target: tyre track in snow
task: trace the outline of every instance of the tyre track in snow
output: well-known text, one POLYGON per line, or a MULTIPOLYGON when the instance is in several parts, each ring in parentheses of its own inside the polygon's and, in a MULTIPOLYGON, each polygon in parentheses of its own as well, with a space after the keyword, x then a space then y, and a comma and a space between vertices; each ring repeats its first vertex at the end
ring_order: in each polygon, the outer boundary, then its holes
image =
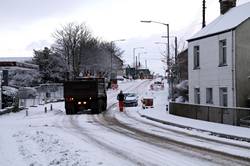
MULTIPOLYGON (((64 117, 63 123, 67 123, 70 125, 71 134, 79 136, 86 141, 90 142, 102 149, 114 155, 129 161, 135 165, 197 165, 191 162, 193 158, 198 159, 200 163, 205 162, 209 163, 213 165, 249 165, 244 163, 240 162, 233 161, 222 155, 222 156, 217 154, 215 155, 208 154, 206 151, 177 143, 173 143, 173 141, 160 137, 156 135, 150 134, 140 130, 136 130, 130 126, 121 122, 112 115, 109 114, 111 108, 115 106, 116 103, 112 103, 109 107, 109 111, 99 115, 88 116, 88 121, 99 128, 103 128, 103 131, 107 132, 107 128, 111 132, 118 135, 132 139, 137 140, 146 145, 142 147, 143 151, 148 153, 145 155, 145 159, 139 156, 134 156, 130 154, 131 148, 121 145, 122 149, 113 142, 106 142, 100 138, 96 138, 96 136, 85 128, 80 122, 82 120, 80 115, 70 116, 70 119, 64 117), (184 161, 180 161, 172 162, 176 159, 169 155, 165 158, 167 156, 164 153, 170 152, 180 153, 188 158, 191 158, 184 161), (159 151, 155 150, 153 149, 158 149, 159 151), (192 151, 192 153, 189 152, 192 151), (168 164, 165 163, 168 162, 168 164)), ((144 86, 144 87, 150 83, 148 80, 147 82, 143 82, 138 85, 132 86, 124 90, 128 91, 137 90, 140 86, 144 86)), ((65 130, 64 126, 62 123, 62 129, 65 130)))
MULTIPOLYGON (((63 119, 58 119, 58 121, 56 123, 57 128, 58 128, 78 138, 87 143, 95 146, 101 150, 111 154, 121 159, 128 161, 130 164, 131 165, 136 165, 143 166, 144 164, 140 163, 142 162, 135 159, 127 155, 127 152, 122 151, 118 150, 112 146, 111 146, 100 140, 89 130, 81 125, 80 125, 78 120, 82 120, 80 115, 71 115, 66 117, 60 117, 63 119)), ((91 126, 92 121, 88 120, 84 122, 87 123, 89 123, 91 126)), ((93 125, 95 125, 94 122, 93 125)))
MULTIPOLYGON (((204 142, 214 144, 218 144, 218 146, 224 145, 227 146, 231 146, 229 147, 233 149, 236 148, 244 151, 248 151, 250 154, 250 143, 248 146, 246 142, 245 145, 235 143, 231 142, 227 142, 225 139, 225 141, 206 137, 199 135, 194 135, 194 134, 179 130, 171 128, 167 128, 169 127, 168 125, 164 126, 161 126, 151 122, 147 122, 144 120, 132 116, 125 112, 125 114, 129 119, 134 121, 134 123, 139 123, 150 126, 150 127, 154 127, 158 129, 162 129, 164 131, 171 132, 169 133, 175 135, 178 137, 183 137, 181 136, 187 137, 193 140, 195 140, 199 142, 204 142)), ((123 122, 117 118, 116 119, 117 121, 122 124, 123 124, 127 122, 123 122)), ((245 158, 245 159, 250 162, 250 158, 248 157, 245 158)), ((232 156, 241 157, 238 155, 234 155, 232 156)), ((130 127, 132 126, 130 125, 129 125, 130 127)), ((172 127, 171 125, 170 127, 172 127)))
MULTIPOLYGON (((234 158, 232 160, 231 156, 224 155, 223 153, 221 154, 216 151, 216 153, 213 151, 208 151, 207 149, 194 146, 181 142, 170 139, 157 135, 139 130, 132 127, 128 124, 125 124, 120 122, 115 118, 111 115, 108 115, 108 111, 105 115, 101 116, 96 116, 95 115, 94 120, 96 123, 100 123, 103 127, 108 128, 113 131, 143 142, 156 147, 154 148, 161 148, 166 150, 170 150, 174 152, 179 153, 188 158, 195 158, 203 162, 207 162, 214 165, 233 165, 231 166, 240 165, 249 165, 249 162, 244 160, 244 161, 234 158)), ((179 161, 181 166, 183 161, 179 161)), ((167 157, 163 160, 168 161, 167 157)), ((186 165, 193 165, 187 161, 189 163, 186 165)))
MULTIPOLYGON (((79 124, 79 121, 82 121, 82 116, 80 115, 62 116, 58 115, 58 117, 54 125, 55 126, 60 129, 66 132, 70 132, 71 135, 78 137, 83 140, 83 141, 88 142, 105 151, 131 163, 131 165, 137 165, 142 166, 146 164, 143 163, 147 163, 146 165, 150 165, 154 166, 155 164, 148 162, 143 162, 143 158, 138 159, 130 155, 129 155, 128 151, 125 151, 121 149, 107 143, 101 139, 97 137, 86 128, 83 125, 79 124)), ((146 83, 144 82, 138 84, 140 85, 133 85, 130 87, 125 90, 130 90, 142 85, 142 84, 148 84, 146 80, 146 83)), ((87 123, 91 124, 92 122, 91 118, 87 118, 90 119, 85 122, 86 123, 87 123)), ((114 106, 117 103, 113 103, 114 106)), ((96 123, 92 125, 96 126, 96 123)), ((88 116, 92 117, 93 115, 88 116)))
MULTIPOLYGON (((198 135, 191 134, 184 131, 176 130, 172 128, 167 128, 169 125, 164 124, 166 125, 164 127, 151 122, 151 123, 136 117, 130 115, 125 112, 125 115, 130 119, 134 120, 135 123, 139 123, 147 125, 151 127, 151 126, 162 129, 169 132, 174 135, 178 134, 177 136, 181 137, 183 136, 188 137, 192 140, 194 140, 194 139, 199 142, 204 142, 206 141, 208 143, 215 144, 215 143, 219 146, 223 145, 227 146, 231 146, 229 148, 235 149, 234 148, 242 150, 250 153, 250 144, 248 145, 244 142, 245 144, 243 145, 231 142, 220 140, 218 139, 213 139, 213 137, 209 138, 198 135)), ((248 154, 247 158, 246 156, 242 156, 235 154, 231 154, 226 152, 224 152, 230 156, 242 159, 243 160, 250 162, 250 158, 248 154)), ((216 150, 214 151, 222 154, 224 154, 223 152, 216 150)), ((201 149, 210 150, 212 149, 202 147, 204 148, 201 149)), ((119 120, 113 115, 111 116, 115 117, 117 122, 119 122, 119 120)), ((127 127, 132 127, 129 125, 127 125, 127 127)), ((170 127, 172 127, 171 124, 170 127)), ((214 137, 215 138, 216 138, 216 136, 214 137)), ((169 139, 171 139, 170 137, 169 139)))
MULTIPOLYGON (((134 138, 137 139, 141 140, 140 137, 155 137, 153 138, 162 140, 160 142, 164 140, 166 141, 167 139, 168 145, 170 142, 176 146, 181 146, 181 148, 189 148, 193 150, 191 151, 197 151, 202 154, 204 153, 204 152, 219 159, 216 160, 230 161, 230 163, 233 163, 243 165, 249 165, 250 161, 249 157, 244 157, 237 155, 223 152, 223 151, 214 150, 209 148, 198 146, 191 144, 178 141, 174 139, 164 137, 143 131, 135 128, 130 125, 119 122, 119 121, 114 115, 106 113, 104 113, 102 118, 99 117, 94 119, 96 123, 100 123, 106 127, 111 129, 115 131, 115 132, 122 133, 126 135, 129 135, 134 138), (137 133, 141 133, 139 137, 135 137, 135 135, 131 135, 130 133, 131 132, 137 133), (131 131, 126 133, 124 133, 120 131, 125 131, 121 129, 125 129, 129 131, 131 131), (116 128, 114 127, 115 125, 120 127, 116 128), (108 122, 113 122, 110 124, 106 122, 108 122)), ((232 148, 241 148, 244 150, 249 150, 249 147, 244 147, 244 146, 218 140, 211 139, 198 136, 175 130, 171 129, 168 129, 161 127, 160 128, 171 132, 174 134, 179 134, 179 136, 183 137, 188 137, 192 139, 192 140, 197 139, 196 141, 213 143, 211 144, 217 143, 219 147, 220 146, 223 145, 232 146, 232 148)), ((127 115, 129 114, 126 114, 128 118, 132 119, 137 123, 141 123, 159 128, 160 127, 159 126, 144 122, 141 120, 136 119, 133 117, 127 115)), ((110 111, 113 106, 115 105, 113 105, 109 108, 110 111)), ((149 139, 148 143, 153 143, 149 139)), ((139 86, 135 87, 138 88, 139 86)))

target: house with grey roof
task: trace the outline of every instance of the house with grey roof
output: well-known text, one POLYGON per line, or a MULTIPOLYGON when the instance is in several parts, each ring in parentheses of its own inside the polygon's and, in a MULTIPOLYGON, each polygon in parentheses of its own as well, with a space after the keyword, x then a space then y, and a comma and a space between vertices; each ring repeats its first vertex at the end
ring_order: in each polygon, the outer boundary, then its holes
POLYGON ((218 106, 233 107, 246 107, 248 104, 248 100, 250 93, 250 24, 250 2, 236 7, 236 0, 220 0, 221 10, 221 15, 216 19, 198 32, 188 40, 188 55, 189 99, 189 103, 202 104, 209 104, 218 106))

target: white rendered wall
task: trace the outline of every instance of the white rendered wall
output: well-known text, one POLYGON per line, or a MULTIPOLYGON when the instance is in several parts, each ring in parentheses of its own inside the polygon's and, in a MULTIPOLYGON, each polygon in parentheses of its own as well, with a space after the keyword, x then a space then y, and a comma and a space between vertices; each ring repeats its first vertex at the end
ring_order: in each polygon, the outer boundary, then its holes
POLYGON ((193 41, 188 43, 188 60, 189 82, 189 99, 190 103, 194 103, 194 88, 200 88, 200 104, 206 104, 206 88, 213 88, 213 105, 219 105, 219 87, 227 87, 228 95, 228 106, 232 107, 233 106, 232 79, 232 32, 227 32, 225 33, 193 41), (219 65, 219 41, 226 39, 227 45, 227 66, 222 67, 218 67, 219 65), (200 49, 200 69, 193 70, 193 47, 199 45, 200 49))

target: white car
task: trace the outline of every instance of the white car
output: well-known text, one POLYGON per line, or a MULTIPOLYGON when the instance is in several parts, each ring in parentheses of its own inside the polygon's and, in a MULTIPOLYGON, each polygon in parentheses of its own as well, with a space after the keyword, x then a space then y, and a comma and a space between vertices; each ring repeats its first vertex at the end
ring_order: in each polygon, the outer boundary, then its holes
POLYGON ((138 106, 138 96, 134 93, 124 93, 125 100, 124 101, 124 106, 127 107, 134 107, 138 106))
POLYGON ((156 81, 152 84, 151 85, 151 90, 160 90, 158 89, 163 90, 164 88, 164 83, 160 81, 156 81))

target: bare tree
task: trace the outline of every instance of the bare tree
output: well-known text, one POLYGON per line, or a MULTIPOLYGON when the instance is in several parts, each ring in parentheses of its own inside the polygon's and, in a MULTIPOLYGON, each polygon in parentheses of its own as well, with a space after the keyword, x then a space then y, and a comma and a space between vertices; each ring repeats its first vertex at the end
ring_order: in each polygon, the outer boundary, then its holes
POLYGON ((53 35, 56 40, 56 41, 53 47, 59 54, 63 55, 67 65, 68 72, 72 80, 72 78, 74 78, 79 75, 80 69, 81 54, 82 50, 82 46, 90 40, 92 39, 92 37, 91 33, 85 25, 86 24, 82 24, 78 25, 74 23, 70 23, 65 26, 63 26, 61 30, 57 30, 53 35))
POLYGON ((53 35, 56 40, 52 48, 55 52, 63 56, 65 61, 68 79, 73 79, 78 76, 81 72, 84 73, 88 73, 95 74, 101 71, 107 74, 110 64, 110 56, 111 54, 120 58, 122 55, 123 51, 120 50, 113 42, 112 46, 111 43, 103 41, 95 37, 93 37, 90 31, 84 23, 79 25, 74 23, 70 23, 65 26, 63 26, 61 30, 57 30, 53 35))

